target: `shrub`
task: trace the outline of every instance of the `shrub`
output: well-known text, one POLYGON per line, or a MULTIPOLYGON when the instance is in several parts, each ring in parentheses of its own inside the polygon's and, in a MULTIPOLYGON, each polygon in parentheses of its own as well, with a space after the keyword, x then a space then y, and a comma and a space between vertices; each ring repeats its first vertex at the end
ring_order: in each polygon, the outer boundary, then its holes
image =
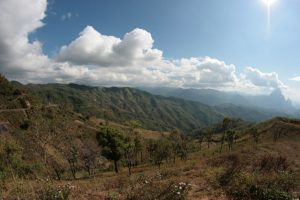
POLYGON ((253 185, 250 189, 251 198, 253 199, 266 200, 292 200, 292 196, 288 193, 276 187, 258 187, 253 185))
POLYGON ((30 126, 30 121, 29 120, 25 120, 20 126, 21 129, 24 130, 28 130, 28 129, 30 126))
POLYGON ((266 174, 266 173, 262 174, 258 173, 259 174, 252 173, 240 172, 229 169, 227 169, 224 173, 218 176, 218 180, 219 184, 226 193, 229 196, 233 199, 246 199, 269 200, 287 200, 292 199, 290 192, 294 188, 295 182, 292 174, 286 172, 266 174))
POLYGON ((272 171, 270 170, 277 171, 282 171, 287 170, 288 166, 289 166, 288 163, 287 158, 283 156, 264 155, 260 160, 258 164, 259 170, 266 171, 272 171))
POLYGON ((191 189, 191 185, 183 182, 177 183, 179 182, 169 181, 160 181, 161 177, 160 176, 156 176, 151 179, 151 178, 140 177, 136 182, 132 184, 127 192, 126 198, 124 199, 129 200, 150 200, 154 199, 159 200, 185 200, 187 199, 187 195, 190 189, 191 189))
POLYGON ((71 193, 72 186, 68 184, 64 186, 55 186, 48 183, 47 182, 44 186, 35 192, 36 194, 36 198, 40 200, 68 200, 71 193))

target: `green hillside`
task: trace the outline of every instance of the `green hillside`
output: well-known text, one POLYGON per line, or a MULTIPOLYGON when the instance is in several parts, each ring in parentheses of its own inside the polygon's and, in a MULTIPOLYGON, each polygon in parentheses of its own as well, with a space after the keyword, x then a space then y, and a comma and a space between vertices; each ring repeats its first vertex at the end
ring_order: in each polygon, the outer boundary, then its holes
POLYGON ((48 85, 28 85, 27 87, 35 94, 41 98, 44 103, 59 104, 78 112, 82 113, 87 116, 93 116, 123 123, 131 119, 139 119, 144 128, 159 130, 173 129, 175 127, 185 130, 189 130, 210 125, 218 122, 222 120, 223 116, 210 107, 199 103, 190 102, 178 99, 155 96, 139 90, 131 88, 106 88, 90 87, 72 84, 66 85, 50 84, 48 85))
POLYGON ((214 107, 191 101, 183 100, 175 98, 170 98, 154 95, 137 89, 129 88, 109 88, 91 87, 73 84, 65 85, 61 84, 31 85, 24 86, 41 99, 44 104, 58 104, 64 107, 69 108, 86 116, 94 116, 107 119, 121 123, 125 122, 132 119, 139 119, 145 129, 160 130, 171 130, 176 127, 186 131, 208 126, 218 123, 225 117, 241 118, 246 121, 260 121, 268 119, 281 114, 267 110, 242 107, 233 105, 219 106, 214 107))

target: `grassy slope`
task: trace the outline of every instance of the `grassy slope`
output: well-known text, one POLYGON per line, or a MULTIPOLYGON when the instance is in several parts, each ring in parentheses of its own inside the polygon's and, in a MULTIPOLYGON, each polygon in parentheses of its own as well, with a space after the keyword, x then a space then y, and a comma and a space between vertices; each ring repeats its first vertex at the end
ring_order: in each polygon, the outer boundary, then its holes
MULTIPOLYGON (((225 199, 230 199, 219 185, 217 181, 217 177, 224 172, 227 167, 231 163, 233 158, 238 158, 238 166, 240 166, 243 173, 253 174, 258 169, 261 161, 264 157, 275 156, 282 156, 287 159, 288 169, 294 172, 296 186, 293 190, 296 194, 300 194, 300 138, 300 121, 290 120, 283 118, 278 118, 256 125, 261 133, 259 144, 255 144, 250 135, 246 134, 236 142, 232 151, 228 150, 226 144, 223 152, 219 155, 219 144, 214 144, 209 150, 204 142, 201 152, 200 150, 190 155, 187 161, 183 161, 177 160, 175 165, 171 163, 163 165, 160 169, 156 166, 146 165, 135 167, 133 170, 133 175, 129 177, 126 167, 121 169, 121 173, 117 175, 112 172, 102 172, 97 174, 91 179, 79 179, 71 182, 71 186, 74 186, 70 199, 104 199, 109 196, 118 199, 123 199, 127 195, 136 191, 130 187, 131 184, 137 186, 138 181, 142 177, 146 180, 150 181, 159 174, 160 179, 153 182, 158 185, 171 182, 184 182, 192 184, 192 188, 188 196, 190 200, 225 199), (272 134, 274 130, 274 124, 279 124, 292 131, 285 134, 276 142, 273 141, 272 134)), ((30 182, 31 188, 27 187, 28 182, 20 181, 18 189, 24 195, 32 195, 35 188, 39 188, 41 183, 45 185, 45 182, 30 182)), ((262 177, 268 179, 273 179, 273 172, 264 171, 262 177)), ((55 185, 63 185, 69 182, 63 181, 61 182, 54 182, 55 185)), ((89 123, 96 123, 92 119, 89 123)))

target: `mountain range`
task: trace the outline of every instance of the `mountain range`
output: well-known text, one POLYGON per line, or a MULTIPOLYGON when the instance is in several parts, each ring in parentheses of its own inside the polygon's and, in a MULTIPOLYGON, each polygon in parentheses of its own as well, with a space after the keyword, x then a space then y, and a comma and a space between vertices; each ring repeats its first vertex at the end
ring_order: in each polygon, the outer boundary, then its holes
MULTIPOLYGON (((218 99, 211 97, 211 103, 208 105, 198 102, 181 98, 156 95, 134 88, 121 88, 113 87, 109 88, 101 87, 93 87, 75 84, 33 84, 23 85, 17 82, 12 82, 2 81, 2 93, 7 93, 11 91, 19 96, 13 100, 6 101, 10 108, 17 108, 28 104, 43 105, 57 105, 69 110, 74 111, 83 115, 87 118, 94 116, 100 118, 109 120, 125 124, 128 120, 136 119, 140 121, 143 128, 154 130, 170 130, 176 128, 187 131, 200 128, 211 126, 222 121, 224 117, 237 118, 250 122, 256 122, 270 119, 276 116, 287 116, 283 112, 275 111, 271 109, 261 108, 259 109, 251 106, 243 105, 238 105, 228 101, 218 105, 216 100, 221 101, 221 95, 218 99), (13 90, 10 88, 18 88, 13 90)), ((212 90, 210 93, 215 95, 212 90)))
POLYGON ((261 109, 261 108, 266 109, 276 110, 276 111, 285 113, 289 114, 293 114, 297 111, 293 106, 291 101, 285 98, 280 89, 275 89, 271 94, 267 95, 250 95, 242 94, 234 92, 225 92, 209 89, 190 89, 172 88, 168 88, 141 88, 144 90, 149 92, 153 94, 160 95, 168 97, 175 97, 198 102, 208 105, 213 106, 219 106, 225 104, 232 104, 238 106, 243 106, 256 108, 261 109))
POLYGON ((222 121, 224 117, 239 118, 246 121, 255 122, 266 120, 278 116, 285 116, 285 114, 268 109, 258 109, 251 107, 229 104, 224 104, 215 106, 203 104, 203 103, 172 97, 166 97, 152 94, 138 89, 130 88, 121 88, 113 87, 109 88, 99 87, 92 87, 74 84, 55 84, 37 85, 32 84, 23 86, 37 97, 45 104, 58 104, 87 116, 95 116, 99 118, 103 118, 121 123, 134 119, 138 119, 141 123, 143 128, 155 130, 168 130, 178 128, 186 131, 213 125, 222 121))

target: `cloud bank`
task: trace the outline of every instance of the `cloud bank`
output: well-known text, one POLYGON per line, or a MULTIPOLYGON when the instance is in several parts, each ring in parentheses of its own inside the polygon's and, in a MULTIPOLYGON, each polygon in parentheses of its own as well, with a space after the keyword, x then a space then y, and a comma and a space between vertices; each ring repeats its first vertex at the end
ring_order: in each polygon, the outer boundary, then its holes
POLYGON ((29 41, 28 35, 40 28, 44 25, 42 21, 46 16, 47 0, 0 0, 0 71, 10 78, 19 80, 24 83, 33 82, 75 82, 87 84, 98 85, 135 86, 162 86, 196 88, 209 88, 249 92, 255 92, 269 91, 279 88, 284 88, 285 86, 279 79, 278 74, 274 72, 269 73, 265 73, 253 67, 248 67, 240 74, 237 73, 235 65, 226 63, 215 58, 207 57, 196 57, 176 59, 169 59, 164 57, 162 51, 153 47, 154 41, 151 34, 145 30, 137 28, 127 33, 121 38, 104 35, 91 26, 86 26, 72 42, 60 48, 59 52, 54 58, 50 58, 42 52, 42 44, 38 41, 29 41))

